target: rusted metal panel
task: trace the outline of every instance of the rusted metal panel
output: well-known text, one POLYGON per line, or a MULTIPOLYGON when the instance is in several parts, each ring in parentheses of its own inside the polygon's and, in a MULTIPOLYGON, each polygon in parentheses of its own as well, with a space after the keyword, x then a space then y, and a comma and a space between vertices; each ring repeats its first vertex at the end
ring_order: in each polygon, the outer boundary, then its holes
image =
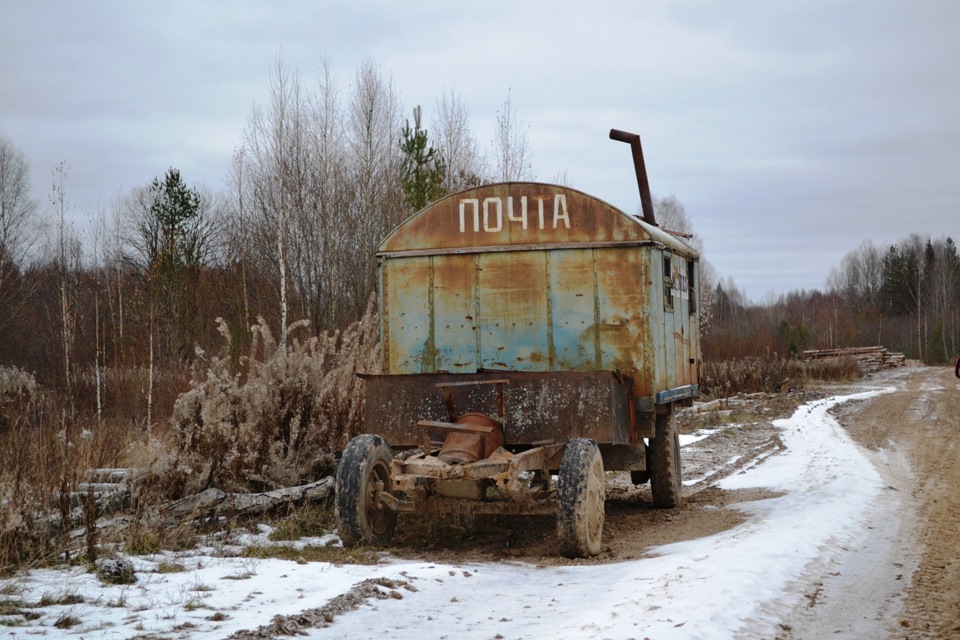
POLYGON ((553 251, 548 254, 549 274, 550 309, 554 368, 558 370, 600 370, 602 366, 599 350, 598 315, 594 256, 596 252, 592 249, 578 249, 565 251, 553 251))
POLYGON ((667 354, 666 324, 668 320, 669 299, 664 289, 664 251, 658 250, 651 251, 649 262, 651 276, 650 280, 651 338, 650 348, 653 352, 654 362, 653 373, 650 386, 650 393, 670 387, 666 376, 668 363, 667 354))
POLYGON ((480 354, 481 368, 490 370, 545 371, 550 370, 550 356, 546 261, 544 251, 488 254, 481 255, 479 260, 478 289, 480 316, 480 354))
POLYGON ((469 255, 461 256, 452 255, 433 257, 433 297, 427 300, 428 312, 432 313, 432 319, 436 358, 434 370, 466 373, 478 371, 477 342, 476 257, 469 255))
POLYGON ((650 342, 648 319, 643 316, 644 298, 649 293, 642 285, 644 278, 640 251, 619 249, 596 252, 597 302, 599 318, 600 369, 617 370, 631 374, 643 369, 643 359, 650 342))
POLYGON ((690 260, 689 267, 692 272, 691 288, 692 304, 691 314, 688 323, 688 334, 690 338, 690 348, 687 361, 687 375, 685 380, 686 384, 694 384, 699 382, 701 343, 699 324, 702 312, 700 308, 701 303, 698 294, 700 290, 700 282, 699 265, 696 261, 690 260))
POLYGON ((660 389, 677 387, 694 384, 698 381, 696 364, 699 358, 699 319, 696 308, 696 290, 691 285, 690 277, 693 277, 696 286, 696 271, 687 259, 664 251, 665 260, 664 267, 666 275, 664 287, 670 287, 671 310, 666 311, 664 330, 665 334, 666 362, 663 379, 660 389), (669 268, 666 262, 669 256, 669 268))
MULTIPOLYGON (((600 442, 630 443, 636 440, 630 428, 634 421, 629 413, 631 380, 608 371, 587 371, 581 372, 499 372, 468 374, 380 375, 366 377, 366 431, 384 436, 393 445, 404 447, 418 446, 422 440, 422 433, 417 426, 419 420, 443 421, 449 417, 443 397, 436 385, 445 382, 504 378, 510 381, 504 388, 505 418, 503 428, 505 446, 528 445, 543 441, 562 442, 575 437, 592 438, 600 442)), ((472 411, 495 415, 497 410, 497 394, 492 385, 449 388, 456 405, 460 412, 472 411)))
POLYGON ((383 279, 383 315, 390 320, 384 324, 384 345, 388 370, 397 373, 417 373, 434 368, 435 354, 432 337, 433 330, 430 308, 431 292, 431 257, 419 257, 387 262, 383 267, 387 272, 383 279))

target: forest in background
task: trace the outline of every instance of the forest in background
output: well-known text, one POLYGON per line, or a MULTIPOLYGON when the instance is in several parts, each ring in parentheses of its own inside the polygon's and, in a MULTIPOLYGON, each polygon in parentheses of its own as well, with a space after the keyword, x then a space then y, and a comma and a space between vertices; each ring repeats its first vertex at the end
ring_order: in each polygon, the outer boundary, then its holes
MULTIPOLYGON (((533 178, 527 135, 508 97, 497 114, 497 128, 486 153, 473 132, 466 107, 452 91, 436 100, 429 136, 418 105, 407 119, 394 85, 372 61, 363 62, 346 90, 324 67, 311 83, 277 62, 270 79, 269 101, 253 108, 227 172, 227 185, 219 193, 194 185, 175 168, 159 168, 154 180, 125 194, 95 216, 83 240, 71 222, 69 164, 53 167, 49 202, 45 208, 30 198, 30 167, 12 139, 0 138, 0 365, 28 371, 41 386, 62 391, 76 408, 151 424, 168 415, 174 399, 184 389, 195 354, 222 351, 220 322, 230 329, 232 357, 248 352, 259 319, 276 331, 282 345, 295 325, 300 337, 342 328, 362 317, 375 290, 375 246, 396 224, 435 198, 482 183, 533 178)), ((913 234, 888 247, 867 242, 851 250, 832 271, 824 290, 796 291, 759 303, 748 300, 732 279, 710 269, 709 256, 677 197, 656 198, 657 215, 665 228, 690 234, 703 255, 703 348, 705 361, 750 357, 796 357, 803 349, 879 345, 931 364, 946 364, 960 349, 960 258, 953 240, 913 234)))
MULTIPOLYGON (((71 222, 69 164, 55 166, 48 206, 32 201, 30 167, 14 141, 0 135, 0 482, 8 512, 2 531, 22 532, 32 508, 79 482, 83 467, 166 464, 166 496, 210 486, 267 488, 310 480, 323 451, 342 447, 360 420, 362 388, 354 372, 376 368, 376 245, 396 224, 438 197, 480 184, 534 178, 525 131, 508 96, 498 112, 494 139, 484 148, 474 134, 465 105, 451 92, 438 98, 428 130, 419 107, 405 110, 392 83, 372 62, 362 63, 346 90, 325 68, 312 83, 278 63, 270 80, 270 100, 253 108, 227 171, 226 186, 219 193, 194 184, 175 167, 157 167, 157 176, 97 213, 83 239, 71 222)), ((960 350, 960 257, 952 239, 913 234, 887 247, 866 242, 850 251, 833 270, 823 290, 797 291, 758 303, 748 300, 732 279, 716 272, 678 197, 655 198, 656 216, 664 228, 687 234, 703 255, 701 286, 704 364, 738 361, 775 363, 759 384, 776 388, 804 349, 881 345, 932 365, 948 363, 960 350)))

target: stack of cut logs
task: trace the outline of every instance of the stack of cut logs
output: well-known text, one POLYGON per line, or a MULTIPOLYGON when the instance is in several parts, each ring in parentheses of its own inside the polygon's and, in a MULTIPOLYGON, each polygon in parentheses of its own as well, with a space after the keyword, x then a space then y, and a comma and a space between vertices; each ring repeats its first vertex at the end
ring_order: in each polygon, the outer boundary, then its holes
POLYGON ((891 368, 905 366, 906 363, 904 353, 894 353, 881 346, 874 346, 870 347, 858 347, 835 349, 805 350, 803 354, 803 360, 828 360, 855 359, 861 371, 865 373, 879 370, 883 368, 891 368))

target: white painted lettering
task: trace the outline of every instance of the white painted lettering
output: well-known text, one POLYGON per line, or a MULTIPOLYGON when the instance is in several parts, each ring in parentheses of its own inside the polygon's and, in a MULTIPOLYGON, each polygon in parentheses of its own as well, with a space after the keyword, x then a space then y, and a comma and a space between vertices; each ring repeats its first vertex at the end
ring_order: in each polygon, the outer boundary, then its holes
POLYGON ((507 198, 507 219, 512 222, 521 222, 523 231, 527 229, 527 197, 522 195, 520 199, 521 205, 521 211, 518 217, 514 215, 513 208, 513 196, 507 198))
POLYGON ((484 199, 483 204, 483 227, 485 232, 498 232, 502 230, 503 223, 502 200, 498 197, 489 197, 484 199), (489 206, 492 202, 495 206, 496 216, 496 223, 494 227, 490 223, 490 213, 489 206))
POLYGON ((479 212, 480 204, 478 199, 463 199, 460 201, 459 212, 460 232, 465 233, 465 213, 467 205, 472 205, 473 209, 473 228, 474 232, 479 232, 479 212))
MULTIPOLYGON (((562 219, 564 222, 565 228, 570 229, 570 223, 565 195, 566 194, 559 193, 554 196, 554 207, 553 228, 556 229, 558 225, 558 221, 562 219)), ((542 215, 541 217, 541 228, 542 226, 542 215)))
MULTIPOLYGON (((501 232, 504 227, 504 217, 508 223, 519 223, 523 231, 528 229, 529 219, 528 196, 520 196, 519 212, 515 210, 513 196, 506 196, 506 215, 504 216, 504 201, 502 197, 491 196, 483 199, 482 205, 479 198, 462 198, 459 203, 459 228, 461 233, 466 233, 470 226, 470 220, 472 216, 472 230, 475 234, 480 232, 491 233, 501 232), (481 208, 482 210, 482 226, 481 223, 481 208)), ((553 197, 553 217, 552 228, 557 229, 562 224, 565 229, 571 229, 570 214, 565 193, 555 193, 553 197)), ((545 201, 551 196, 540 195, 532 197, 536 200, 536 222, 540 231, 546 228, 546 210, 545 201)))

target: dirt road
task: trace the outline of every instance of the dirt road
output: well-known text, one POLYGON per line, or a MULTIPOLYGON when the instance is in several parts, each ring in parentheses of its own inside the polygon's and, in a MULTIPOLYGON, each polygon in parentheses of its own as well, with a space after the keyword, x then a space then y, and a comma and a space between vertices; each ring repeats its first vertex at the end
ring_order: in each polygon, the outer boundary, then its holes
POLYGON ((893 388, 892 392, 865 400, 839 404, 832 412, 882 475, 887 488, 872 514, 867 536, 844 548, 840 558, 813 564, 768 615, 779 621, 777 640, 800 640, 808 638, 960 638, 960 446, 960 387, 952 369, 913 367, 874 374, 858 384, 771 396, 755 396, 707 404, 685 417, 683 431, 709 430, 709 437, 684 447, 684 503, 679 509, 653 510, 648 487, 633 487, 625 475, 608 474, 604 551, 596 559, 572 561, 557 557, 553 518, 489 518, 468 522, 427 520, 412 515, 401 523, 395 543, 396 555, 451 562, 490 561, 509 558, 541 565, 616 562, 645 557, 653 546, 701 537, 732 528, 744 520, 743 511, 724 507, 773 496, 762 490, 723 490, 716 481, 781 452, 784 446, 772 421, 790 415, 799 404, 821 397, 855 393, 869 387, 893 388))
MULTIPOLYGON (((838 419, 859 443, 876 453, 875 462, 888 476, 894 491, 902 493, 898 520, 876 523, 876 527, 894 531, 900 528, 905 535, 898 540, 899 555, 885 559, 887 564, 902 565, 902 610, 895 616, 887 638, 960 638, 960 446, 960 385, 949 368, 913 368, 880 377, 880 384, 895 383, 897 391, 860 403, 838 406, 838 419), (898 461, 901 457, 909 466, 905 469, 898 461)), ((867 579, 871 578, 869 566, 864 572, 867 579)))

